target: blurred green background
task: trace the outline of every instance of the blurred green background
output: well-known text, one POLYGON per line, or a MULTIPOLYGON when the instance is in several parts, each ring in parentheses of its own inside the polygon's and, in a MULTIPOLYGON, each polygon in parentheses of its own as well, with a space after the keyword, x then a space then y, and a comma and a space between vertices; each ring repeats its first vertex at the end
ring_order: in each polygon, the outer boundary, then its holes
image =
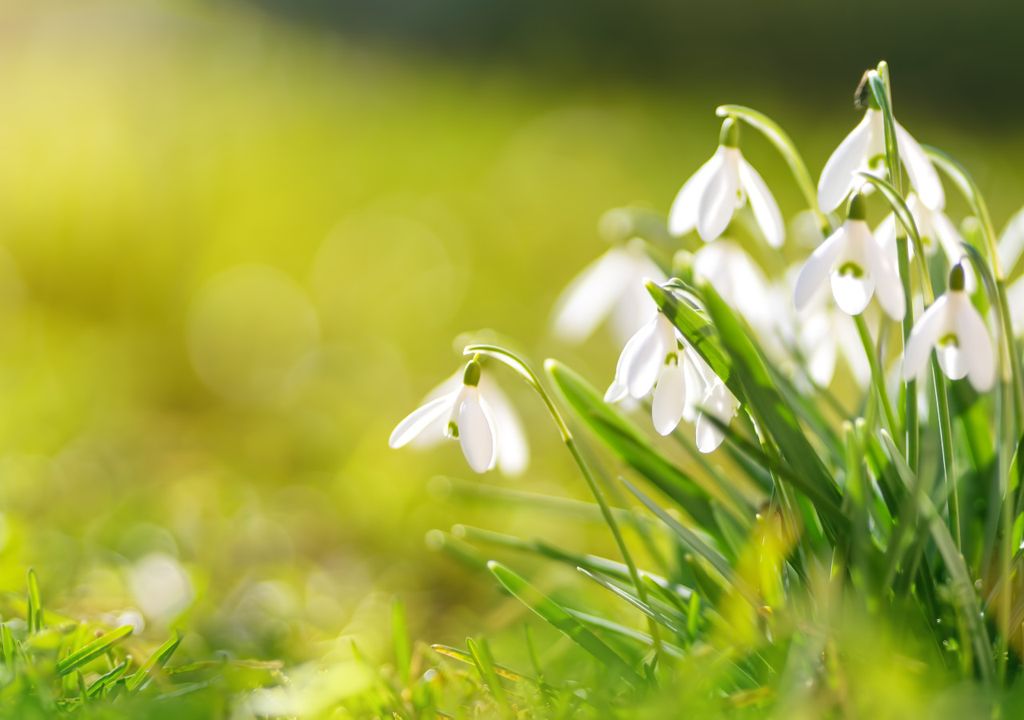
MULTIPOLYGON (((387 636, 387 605, 395 593, 407 602, 414 636, 447 643, 511 620, 490 582, 427 548, 425 532, 463 522, 550 539, 574 550, 613 552, 602 528, 430 492, 432 476, 469 476, 454 444, 426 453, 386 448, 392 426, 459 365, 453 338, 486 326, 518 340, 535 361, 557 354, 601 387, 611 378, 617 349, 606 332, 579 348, 565 347, 546 330, 552 301, 580 267, 603 251, 596 222, 609 207, 640 204, 664 213, 679 186, 716 146, 718 102, 743 102, 774 116, 796 138, 815 176, 832 148, 859 119, 850 99, 863 69, 885 56, 892 62, 898 116, 922 142, 943 146, 971 167, 1000 223, 1024 201, 1021 6, 864 3, 826 14, 821 3, 472 3, 182 2, 37 1, 4 5, 0 24, 0 589, 20 591, 28 565, 38 570, 48 604, 73 615, 140 611, 155 638, 170 624, 183 627, 190 650, 299 661, 325 656, 352 634, 373 651, 387 636)), ((576 497, 583 490, 535 398, 504 382, 527 421, 534 458, 525 478, 511 482, 494 473, 473 481, 576 497)), ((744 151, 772 186, 786 216, 802 209, 792 180, 767 144, 752 135, 744 151)))

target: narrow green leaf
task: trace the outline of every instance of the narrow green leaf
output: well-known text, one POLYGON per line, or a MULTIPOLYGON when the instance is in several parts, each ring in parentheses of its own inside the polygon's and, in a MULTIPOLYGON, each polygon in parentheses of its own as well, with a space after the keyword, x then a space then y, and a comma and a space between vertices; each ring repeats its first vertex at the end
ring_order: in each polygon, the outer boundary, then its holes
POLYGON ((29 633, 37 633, 43 628, 43 611, 41 598, 37 576, 34 569, 29 568, 27 577, 28 597, 27 622, 29 633))
POLYGON ((411 653, 404 605, 396 598, 392 605, 392 632, 396 666, 403 685, 408 685, 410 679, 411 661, 411 653))
POLYGON ((776 388, 761 355, 752 342, 750 334, 728 305, 710 285, 703 285, 700 289, 707 311, 719 333, 723 346, 730 356, 735 380, 741 386, 737 397, 745 398, 762 431, 773 439, 782 456, 795 472, 791 477, 794 485, 807 495, 822 518, 831 537, 837 537, 837 531, 847 525, 847 520, 841 512, 841 496, 832 477, 827 470, 799 424, 795 413, 776 388))
MULTIPOLYGON (((653 639, 649 634, 627 627, 603 617, 568 608, 566 609, 571 615, 587 625, 640 643, 648 647, 653 647, 654 643, 653 639)), ((684 658, 685 650, 662 639, 661 646, 666 653, 678 659, 684 658)))
POLYGON ((682 631, 678 623, 666 613, 655 607, 650 603, 645 601, 609 579, 583 568, 577 568, 578 572, 596 583, 641 612, 650 619, 662 625, 677 635, 682 636, 682 631))
POLYGON ((90 698, 101 696, 106 688, 110 686, 123 676, 127 669, 130 661, 126 659, 101 676, 90 685, 86 691, 86 696, 90 698))
POLYGON ((466 639, 467 646, 476 668, 485 685, 489 688, 497 703, 505 715, 509 714, 511 709, 509 705, 507 694, 499 679, 488 644, 482 639, 478 641, 470 637, 466 639))
POLYGON ((683 545, 707 561, 727 583, 731 583, 733 579, 732 569, 723 555, 704 541, 698 533, 686 527, 677 521, 655 502, 634 485, 624 478, 619 479, 632 494, 675 533, 683 545))
POLYGON ((64 676, 102 655, 112 647, 133 632, 132 626, 125 625, 106 633, 80 648, 57 663, 58 674, 64 676))
MULTIPOLYGON (((994 681, 995 671, 991 644, 982 617, 974 586, 962 554, 958 551, 954 540, 930 498, 924 493, 916 493, 910 497, 917 500, 919 511, 927 523, 930 533, 950 577, 953 598, 959 612, 958 616, 965 625, 972 639, 979 668, 983 679, 989 683, 994 681)), ((889 434, 882 430, 880 435, 887 454, 897 473, 908 490, 912 490, 917 487, 916 477, 903 458, 889 434)))
POLYGON ((176 632, 159 647, 143 664, 138 670, 126 679, 126 690, 131 693, 141 689, 146 681, 162 669, 176 650, 182 639, 181 635, 176 632))
POLYGON ((9 665, 13 663, 17 655, 16 641, 13 636, 9 627, 5 622, 0 625, 0 648, 3 654, 3 661, 9 665))
POLYGON ((507 567, 495 561, 490 561, 487 566, 503 587, 504 587, 536 614, 564 634, 589 653, 602 664, 613 670, 626 682, 634 687, 642 687, 645 681, 614 651, 561 606, 545 595, 507 567))
MULTIPOLYGON (((470 653, 457 648, 441 644, 432 644, 430 648, 439 654, 450 658, 470 666, 475 666, 474 658, 470 653)), ((512 682, 523 682, 538 685, 538 681, 534 679, 519 673, 499 664, 492 662, 491 666, 497 675, 512 682)))

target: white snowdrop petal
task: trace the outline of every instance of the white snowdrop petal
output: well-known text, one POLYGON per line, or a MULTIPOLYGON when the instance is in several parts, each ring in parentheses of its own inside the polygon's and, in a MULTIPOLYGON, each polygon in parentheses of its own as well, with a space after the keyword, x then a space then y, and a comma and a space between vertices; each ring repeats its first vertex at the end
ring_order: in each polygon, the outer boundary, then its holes
POLYGON ((978 392, 987 392, 995 382, 996 362, 992 341, 982 318, 965 293, 957 293, 957 301, 954 311, 953 323, 961 343, 961 351, 965 358, 969 380, 978 392))
POLYGON ((845 313, 849 315, 859 315, 864 311, 874 294, 875 284, 869 273, 864 269, 859 277, 849 273, 842 274, 834 272, 830 279, 833 296, 838 307, 845 313))
POLYGON ((1007 290, 1007 298, 1010 312, 1011 325, 1016 338, 1024 331, 1024 277, 1014 282, 1007 290))
POLYGON ((779 248, 783 244, 785 228, 782 216, 777 204, 766 183, 753 167, 744 159, 740 157, 739 162, 740 182, 745 192, 758 225, 764 234, 767 242, 771 247, 779 248))
POLYGON ((653 396, 652 411, 652 419, 656 430, 660 435, 667 436, 676 428, 682 417, 686 401, 685 392, 685 380, 682 362, 677 362, 664 365, 659 375, 653 396))
POLYGON ((826 163, 819 180, 818 189, 818 202, 822 211, 831 212, 839 206, 848 194, 855 181, 854 174, 864 163, 870 139, 870 113, 867 113, 860 123, 849 133, 832 154, 826 163))
POLYGON ((454 394, 449 394, 429 401, 412 412, 395 427, 389 439, 389 447, 394 448, 401 448, 417 437, 436 421, 443 418, 451 411, 454 400, 454 394))
POLYGON ((674 200, 669 213, 669 230, 672 235, 679 236, 686 234, 696 227, 701 198, 710 180, 714 175, 722 162, 723 154, 723 148, 719 147, 712 157, 699 168, 684 184, 674 200))
MULTIPOLYGON (((969 368, 968 363, 968 359, 964 349, 957 344, 944 344, 940 343, 935 346, 936 356, 940 367, 945 375, 952 380, 959 380, 967 376, 969 368)), ((958 338, 957 342, 961 342, 958 338)))
POLYGON ((552 323, 553 330, 560 337, 570 342, 580 342, 588 337, 613 308, 632 276, 634 268, 634 260, 624 248, 613 248, 583 269, 564 290, 556 302, 552 323))
POLYGON ((688 346, 683 354, 682 360, 685 388, 684 393, 685 397, 682 418, 688 422, 692 422, 696 419, 698 402, 706 390, 705 383, 698 369, 697 362, 694 358, 697 353, 688 346))
POLYGON ((495 428, 495 435, 498 441, 496 449, 496 464, 504 474, 514 477, 522 474, 527 468, 529 461, 529 449, 525 432, 517 414, 504 394, 492 383, 485 384, 481 382, 481 401, 485 412, 493 421, 495 428))
POLYGON ((628 362, 624 367, 624 381, 631 397, 639 399, 647 395, 654 386, 666 351, 661 340, 658 324, 659 316, 648 327, 652 329, 642 336, 628 362))
POLYGON ((495 430, 491 420, 482 406, 478 392, 469 392, 458 410, 459 441, 467 463, 475 472, 482 473, 492 468, 496 458, 496 443, 495 430))
POLYGON ((911 183, 915 189, 917 196, 927 207, 933 210, 942 210, 945 202, 944 192, 936 170, 924 151, 915 139, 897 122, 895 127, 898 150, 905 166, 911 183))
POLYGON ((899 275, 888 254, 872 237, 866 237, 863 244, 869 264, 871 275, 874 281, 879 301, 884 311, 894 320, 901 321, 905 314, 905 298, 899 275))
POLYGON ((818 288, 822 285, 829 274, 836 260, 842 251, 846 240, 846 227, 841 227, 828 238, 818 246, 801 268, 796 280, 794 292, 794 303, 797 310, 802 310, 814 297, 818 288))
POLYGON ((724 432, 718 425, 710 419, 712 417, 723 425, 727 425, 734 416, 738 407, 738 401, 725 384, 717 378, 709 385, 701 404, 702 410, 697 420, 696 427, 697 436, 696 441, 699 452, 708 453, 714 451, 721 443, 724 438, 724 432))
POLYGON ((695 425, 696 435, 696 444, 699 451, 704 454, 710 453, 717 449, 724 440, 724 432, 711 420, 702 412, 698 417, 695 425))
POLYGON ((837 356, 837 348, 835 342, 827 338, 823 338, 818 342, 809 348, 808 363, 808 373, 812 381, 820 387, 829 387, 834 374, 837 356))
POLYGON ((604 395, 604 401, 610 403, 616 403, 628 397, 628 388, 625 384, 621 383, 616 378, 609 386, 604 395))
POLYGON ((657 318, 653 317, 649 322, 636 331, 626 343, 617 362, 614 379, 605 396, 607 401, 612 402, 616 401, 609 398, 614 397, 621 400, 628 391, 627 371, 640 351, 651 335, 657 332, 656 322, 657 318))
POLYGON ((1024 208, 1021 208, 1008 222, 999 239, 998 248, 1001 264, 1005 272, 1011 272, 1024 251, 1024 208))
POLYGON ((894 214, 890 213, 883 219, 875 229, 873 234, 877 242, 891 257, 894 261, 897 257, 896 248, 896 219, 894 214))
POLYGON ((924 312, 915 324, 908 339, 904 354, 903 367, 903 377, 907 380, 918 377, 925 368, 932 349, 940 338, 949 331, 950 327, 948 320, 948 295, 943 295, 924 312))
POLYGON ((732 148, 723 148, 722 160, 716 171, 710 179, 701 197, 697 221, 697 231, 704 242, 711 242, 718 238, 728 226, 736 209, 739 187, 738 149, 732 148))
POLYGON ((866 356, 853 320, 847 317, 837 318, 835 327, 833 328, 838 346, 858 385, 863 388, 867 386, 871 379, 870 365, 866 356))

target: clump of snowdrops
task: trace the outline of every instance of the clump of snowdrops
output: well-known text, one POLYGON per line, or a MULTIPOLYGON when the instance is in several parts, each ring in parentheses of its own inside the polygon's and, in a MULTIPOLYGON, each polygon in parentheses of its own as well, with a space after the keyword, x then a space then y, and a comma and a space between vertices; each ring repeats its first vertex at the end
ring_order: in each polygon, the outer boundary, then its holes
MULTIPOLYGON (((673 697, 712 712, 859 712, 899 714, 912 688, 969 688, 972 711, 998 713, 1012 701, 1024 649, 1024 596, 1021 579, 1024 512, 1019 451, 1024 415, 1018 320, 1024 300, 1010 281, 1024 246, 1024 213, 997 236, 983 196, 965 168, 944 151, 921 144, 895 119, 887 65, 866 72, 854 98, 862 118, 832 153, 815 184, 794 142, 773 120, 745 106, 724 105, 717 149, 683 184, 665 217, 620 209, 605 219, 618 241, 568 286, 554 311, 553 329, 565 341, 582 342, 607 318, 624 344, 617 364, 596 386, 557 360, 545 360, 542 374, 520 355, 497 343, 468 344, 465 365, 394 429, 392 447, 456 440, 472 470, 519 474, 527 468, 527 436, 497 382, 523 380, 544 404, 617 546, 618 558, 580 555, 543 542, 461 527, 461 538, 439 533, 432 539, 467 553, 467 543, 523 550, 579 569, 582 583, 595 583, 644 621, 631 627, 551 597, 505 563, 486 563, 501 586, 596 661, 603 701, 626 708, 648 696, 673 697), (796 182, 807 207, 787 225, 768 184, 742 154, 748 140, 774 145, 792 174, 772 183, 796 182), (857 686, 871 667, 888 676, 891 698, 857 686), (678 463, 652 432, 672 439, 689 461, 678 463), (959 216, 946 214, 947 194, 958 197, 959 216), (633 509, 609 500, 634 497, 633 509)), ((507 714, 527 705, 526 697, 552 698, 539 663, 531 673, 502 669, 477 645, 445 654, 475 665, 507 714)), ((505 502, 527 494, 501 490, 505 502)))

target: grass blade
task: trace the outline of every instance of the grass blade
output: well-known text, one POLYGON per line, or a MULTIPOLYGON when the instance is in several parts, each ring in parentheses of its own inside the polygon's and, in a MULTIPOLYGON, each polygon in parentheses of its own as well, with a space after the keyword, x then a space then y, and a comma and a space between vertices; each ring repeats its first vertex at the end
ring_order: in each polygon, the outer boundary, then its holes
POLYGON ((34 569, 29 569, 27 577, 28 595, 27 622, 29 633, 37 633, 43 628, 43 613, 41 597, 38 582, 37 576, 34 569))
POLYGON ((612 670, 631 686, 638 688, 644 685, 645 681, 613 650, 595 635, 565 609, 510 569, 495 561, 490 561, 488 567, 499 583, 536 614, 572 640, 601 663, 612 670))
POLYGON ((112 647, 133 632, 133 626, 125 625, 106 633, 80 648, 57 663, 58 675, 65 676, 105 653, 112 647))
POLYGON ((183 638, 176 632, 153 653, 137 671, 127 678, 126 688, 129 693, 135 692, 143 687, 144 683, 164 667, 177 648, 183 638))

